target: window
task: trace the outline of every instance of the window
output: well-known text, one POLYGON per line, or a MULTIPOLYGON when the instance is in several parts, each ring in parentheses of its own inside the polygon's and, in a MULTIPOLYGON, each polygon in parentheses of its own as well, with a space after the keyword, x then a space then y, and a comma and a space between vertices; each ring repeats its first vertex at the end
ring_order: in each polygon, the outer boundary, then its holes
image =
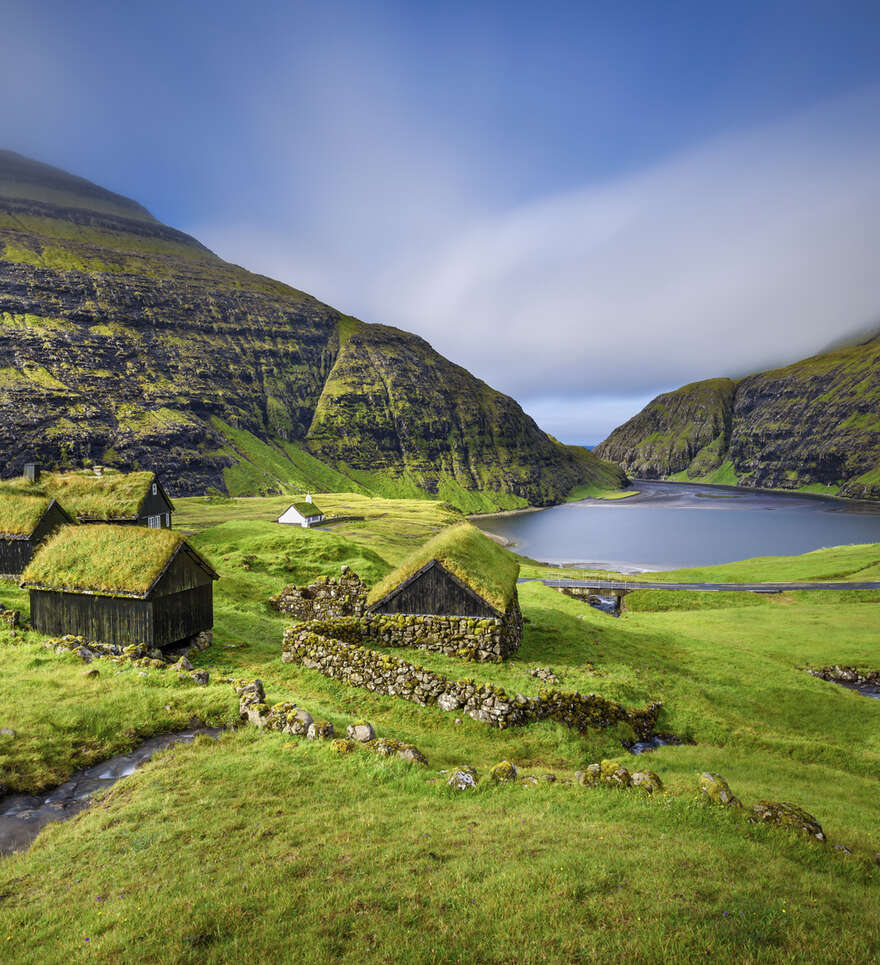
POLYGON ((171 528, 170 517, 170 513, 166 513, 165 516, 165 527, 167 528, 171 528))
POLYGON ((148 517, 148 524, 149 528, 162 528, 162 520, 161 515, 154 515, 148 517))
POLYGON ((152 486, 152 495, 157 495, 157 483, 153 481, 152 486))

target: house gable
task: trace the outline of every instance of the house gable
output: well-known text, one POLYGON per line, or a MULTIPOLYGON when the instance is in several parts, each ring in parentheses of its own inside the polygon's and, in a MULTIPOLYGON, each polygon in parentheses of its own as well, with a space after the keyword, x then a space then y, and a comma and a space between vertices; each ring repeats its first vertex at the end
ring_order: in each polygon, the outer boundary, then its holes
POLYGON ((427 614, 489 618, 497 618, 502 615, 470 587, 448 570, 438 560, 433 559, 370 608, 375 613, 427 614))

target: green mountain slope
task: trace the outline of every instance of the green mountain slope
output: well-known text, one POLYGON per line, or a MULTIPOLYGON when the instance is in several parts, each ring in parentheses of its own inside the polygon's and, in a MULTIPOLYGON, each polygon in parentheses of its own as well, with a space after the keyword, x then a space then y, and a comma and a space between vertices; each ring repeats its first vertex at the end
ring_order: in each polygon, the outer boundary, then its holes
POLYGON ((695 383, 658 397, 643 410, 616 430, 594 451, 602 457, 620 463, 630 474, 644 478, 676 478, 759 487, 834 492, 854 498, 880 498, 880 333, 857 345, 844 347, 780 368, 738 380, 718 379, 695 383))
POLYGON ((86 461, 158 471, 175 494, 195 494, 211 485, 238 494, 307 488, 440 496, 466 510, 559 502, 575 484, 619 484, 623 474, 583 451, 573 453, 542 432, 517 404, 434 352, 424 340, 393 329, 358 322, 292 287, 226 263, 189 236, 159 223, 141 205, 60 170, 0 151, 0 476, 15 475, 27 460, 58 469, 86 461))

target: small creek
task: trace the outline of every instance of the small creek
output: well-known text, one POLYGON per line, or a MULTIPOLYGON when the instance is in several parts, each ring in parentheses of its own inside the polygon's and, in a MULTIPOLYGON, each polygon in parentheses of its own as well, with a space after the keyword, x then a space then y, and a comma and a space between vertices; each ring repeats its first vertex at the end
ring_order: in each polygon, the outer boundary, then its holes
POLYGON ((143 763, 149 760, 157 751, 177 743, 189 743, 200 733, 216 738, 221 732, 220 728, 197 727, 177 733, 160 735, 150 738, 131 751, 74 773, 69 780, 54 789, 37 794, 13 794, 0 799, 0 855, 24 850, 33 842, 40 830, 50 822, 67 820, 88 807, 93 795, 110 787, 120 779, 130 775, 143 763))

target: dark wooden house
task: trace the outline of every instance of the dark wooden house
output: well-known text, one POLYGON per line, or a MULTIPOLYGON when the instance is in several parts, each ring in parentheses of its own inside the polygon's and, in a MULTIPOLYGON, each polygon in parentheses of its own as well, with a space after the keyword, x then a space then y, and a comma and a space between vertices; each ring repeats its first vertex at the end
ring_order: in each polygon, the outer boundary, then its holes
POLYGON ((0 490, 0 575, 19 576, 32 559, 39 545, 58 528, 73 521, 54 498, 17 491, 5 487, 0 490))
POLYGON ((24 574, 23 586, 30 590, 31 621, 36 630, 49 635, 78 634, 89 640, 123 645, 140 644, 160 648, 176 644, 213 627, 213 582, 219 575, 179 534, 166 530, 98 525, 67 527, 41 548, 24 574))
POLYGON ((150 471, 123 473, 108 468, 61 473, 42 473, 39 477, 39 486, 48 493, 57 497, 79 523, 112 523, 118 525, 134 525, 152 528, 171 528, 174 507, 159 479, 150 471))
POLYGON ((368 602, 369 610, 375 613, 477 617, 502 619, 516 599, 516 584, 518 565, 512 556, 467 522, 443 531, 410 556, 404 563, 370 591, 368 602))

